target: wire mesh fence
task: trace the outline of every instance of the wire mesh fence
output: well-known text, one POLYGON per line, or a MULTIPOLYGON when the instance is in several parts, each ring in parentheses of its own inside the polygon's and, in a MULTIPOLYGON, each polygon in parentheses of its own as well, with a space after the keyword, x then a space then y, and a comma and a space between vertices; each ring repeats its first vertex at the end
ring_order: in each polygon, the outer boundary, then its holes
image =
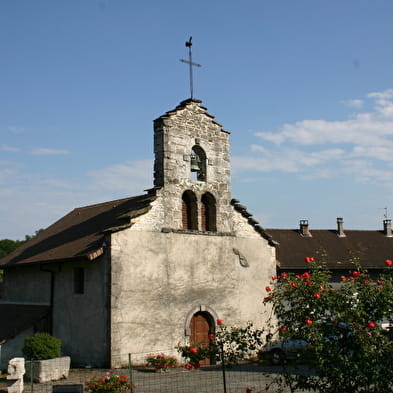
MULTIPOLYGON (((126 377, 131 385, 123 390, 115 386, 110 390, 98 383, 93 393, 238 393, 249 393, 268 392, 275 393, 279 391, 288 392, 290 390, 280 390, 275 380, 283 370, 278 366, 273 367, 256 362, 248 362, 230 367, 220 364, 203 366, 197 369, 186 369, 183 364, 175 367, 165 368, 152 367, 146 360, 152 353, 146 353, 119 355, 118 361, 125 365, 121 368, 109 369, 81 368, 71 368, 67 374, 60 379, 40 382, 34 370, 38 366, 37 362, 32 362, 31 367, 27 364, 23 393, 82 393, 90 391, 87 383, 92 380, 97 381, 104 381, 112 376, 119 378, 126 377)), ((6 381, 3 377, 0 381, 0 391, 7 391, 6 381)), ((45 375, 50 379, 51 375, 45 375)))

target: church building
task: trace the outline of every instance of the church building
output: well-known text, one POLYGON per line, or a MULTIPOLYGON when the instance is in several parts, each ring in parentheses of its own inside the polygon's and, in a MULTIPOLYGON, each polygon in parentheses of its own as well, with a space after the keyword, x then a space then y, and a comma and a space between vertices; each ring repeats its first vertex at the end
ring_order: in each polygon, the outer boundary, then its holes
POLYGON ((126 364, 127 354, 174 350, 177 343, 206 342, 209 334, 216 332, 218 318, 230 326, 244 326, 249 321, 261 329, 269 316, 262 302, 265 287, 276 272, 275 244, 246 209, 231 194, 230 148, 229 135, 198 100, 190 98, 154 121, 154 187, 142 195, 76 208, 15 251, 0 261, 0 268, 4 269, 4 292, 0 311, 6 323, 0 327, 0 341, 5 340, 3 347, 3 362, 8 347, 16 349, 23 336, 36 330, 47 330, 62 340, 64 354, 71 356, 74 365, 105 366, 117 367, 126 364))

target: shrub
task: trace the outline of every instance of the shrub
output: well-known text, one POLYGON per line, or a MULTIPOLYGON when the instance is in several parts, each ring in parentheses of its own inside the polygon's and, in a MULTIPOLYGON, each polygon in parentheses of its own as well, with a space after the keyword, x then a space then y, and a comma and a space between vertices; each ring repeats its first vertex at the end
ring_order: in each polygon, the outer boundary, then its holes
POLYGON ((194 344, 182 346, 178 343, 177 349, 181 356, 188 360, 188 362, 185 366, 186 369, 190 369, 193 367, 196 369, 200 367, 200 362, 205 359, 211 357, 214 353, 209 347, 203 344, 194 344))
POLYGON ((125 393, 129 391, 131 386, 127 377, 123 375, 116 375, 112 372, 107 372, 104 377, 99 378, 94 376, 94 377, 85 383, 86 392, 89 393, 105 392, 108 393, 125 393))
POLYGON ((312 365, 317 375, 285 374, 284 383, 290 386, 292 392, 298 389, 309 389, 320 392, 339 393, 343 392, 352 393, 385 393, 392 390, 393 370, 391 366, 393 362, 393 329, 384 330, 380 322, 386 320, 392 327, 393 303, 393 279, 390 259, 385 262, 388 270, 376 280, 359 266, 354 270, 340 278, 342 284, 338 287, 331 287, 331 273, 323 261, 317 261, 312 257, 308 257, 304 260, 309 264, 310 271, 299 275, 284 272, 278 277, 273 277, 272 287, 266 287, 268 295, 263 302, 272 304, 278 321, 277 333, 283 340, 295 337, 309 342, 307 350, 300 353, 296 361, 300 363, 308 363, 312 365))
POLYGON ((163 353, 161 353, 157 355, 149 355, 146 359, 147 364, 152 367, 153 367, 157 370, 166 370, 177 366, 177 362, 176 358, 167 355, 163 353))
POLYGON ((265 331, 262 329, 256 329, 250 322, 244 327, 229 327, 222 324, 216 334, 215 339, 212 343, 211 348, 215 350, 217 360, 224 360, 227 365, 235 364, 242 360, 249 360, 254 358, 257 356, 258 352, 265 342, 265 331))
POLYGON ((200 362, 205 359, 224 362, 228 366, 238 363, 243 360, 249 360, 255 358, 258 352, 265 342, 264 335, 266 331, 254 328, 251 322, 244 327, 229 327, 224 325, 223 320, 219 319, 217 321, 218 328, 215 334, 209 334, 209 344, 194 344, 182 346, 179 343, 177 347, 178 352, 189 362, 184 366, 188 369, 195 368, 199 368, 200 362))
POLYGON ((46 333, 39 332, 31 336, 24 339, 24 345, 21 350, 28 360, 37 360, 50 359, 55 358, 60 356, 61 348, 61 340, 46 333))

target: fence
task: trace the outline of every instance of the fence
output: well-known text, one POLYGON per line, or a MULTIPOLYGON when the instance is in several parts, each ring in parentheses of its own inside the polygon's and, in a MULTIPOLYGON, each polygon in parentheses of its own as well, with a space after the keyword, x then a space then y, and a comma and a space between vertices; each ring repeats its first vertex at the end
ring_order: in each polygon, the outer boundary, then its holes
MULTIPOLYGON (((198 369, 186 369, 183 365, 162 371, 155 370, 147 365, 145 360, 150 353, 121 355, 121 360, 128 359, 127 367, 116 369, 71 368, 67 378, 55 381, 39 383, 28 375, 34 376, 34 370, 26 367, 28 372, 25 376, 24 393, 82 393, 87 390, 85 383, 93 378, 104 378, 109 375, 126 376, 131 384, 130 393, 248 393, 288 391, 290 390, 279 390, 276 379, 280 377, 282 370, 280 366, 274 366, 264 365, 258 362, 249 362, 229 367, 222 364, 209 366, 203 366, 198 369), (141 364, 144 359, 145 367, 141 364)), ((0 378, 0 392, 6 391, 5 381, 0 378)), ((37 365, 33 361, 33 368, 37 365)), ((153 353, 166 352, 170 351, 161 351, 153 353)))

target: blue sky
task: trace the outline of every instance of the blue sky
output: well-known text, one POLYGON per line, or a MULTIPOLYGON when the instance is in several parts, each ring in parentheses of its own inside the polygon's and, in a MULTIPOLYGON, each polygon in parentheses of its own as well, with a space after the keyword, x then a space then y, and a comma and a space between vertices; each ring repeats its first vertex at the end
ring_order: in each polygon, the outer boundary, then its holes
POLYGON ((343 217, 346 229, 381 229, 386 207, 388 216, 393 216, 393 2, 389 0, 244 0, 240 1, 114 0, 1 0, 0 9, 0 238, 21 239, 49 225, 75 207, 139 194, 152 186, 153 139, 152 121, 189 97, 188 68, 178 60, 187 57, 186 40, 193 35, 193 59, 203 66, 194 71, 194 94, 232 135, 232 195, 242 201, 265 228, 297 228, 300 219, 308 219, 312 228, 336 228, 336 217, 343 217))

